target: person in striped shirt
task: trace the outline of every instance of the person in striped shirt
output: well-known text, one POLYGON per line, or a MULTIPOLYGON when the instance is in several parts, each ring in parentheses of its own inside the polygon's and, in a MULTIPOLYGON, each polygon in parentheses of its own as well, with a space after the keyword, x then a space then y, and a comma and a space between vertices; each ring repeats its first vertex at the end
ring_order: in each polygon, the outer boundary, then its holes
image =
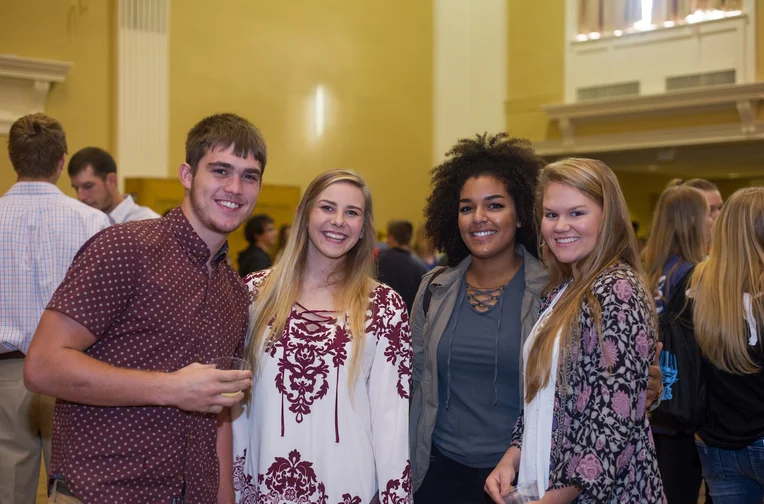
POLYGON ((54 398, 28 391, 23 382, 24 359, 41 316, 53 293, 63 279, 76 253, 87 240, 110 224, 107 215, 63 194, 55 185, 64 167, 67 148, 65 133, 59 121, 40 113, 20 117, 11 127, 8 139, 8 151, 11 163, 17 175, 17 181, 0 199, 0 383, 0 475, 0 503, 28 504, 35 501, 40 468, 40 456, 43 451, 47 467, 49 460, 54 398))

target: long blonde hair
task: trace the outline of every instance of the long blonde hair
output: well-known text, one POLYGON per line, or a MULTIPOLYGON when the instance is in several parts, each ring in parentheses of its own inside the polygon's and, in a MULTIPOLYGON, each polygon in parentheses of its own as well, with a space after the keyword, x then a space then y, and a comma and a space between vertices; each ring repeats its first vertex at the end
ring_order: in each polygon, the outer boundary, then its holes
POLYGON ((660 195, 653 218, 650 236, 643 252, 643 261, 647 276, 648 285, 652 293, 656 291, 665 265, 673 255, 679 255, 681 259, 695 265, 705 260, 710 237, 707 230, 707 223, 709 208, 707 200, 700 190, 687 186, 675 186, 667 189, 660 195))
MULTIPOLYGON (((602 217, 599 226, 597 247, 577 265, 580 277, 569 286, 545 323, 540 329, 532 346, 527 364, 525 401, 530 402, 540 390, 548 384, 551 370, 552 355, 556 336, 560 331, 560 349, 567 349, 574 338, 580 338, 578 320, 582 305, 586 300, 597 328, 601 327, 601 306, 592 292, 592 285, 604 270, 621 261, 632 267, 637 273, 641 271, 637 242, 625 200, 615 175, 607 165, 598 160, 579 158, 567 158, 548 165, 542 169, 537 187, 536 208, 537 218, 540 222, 544 214, 544 192, 551 183, 565 184, 577 190, 601 207, 602 217)), ((547 290, 573 278, 572 264, 561 263, 543 242, 543 234, 540 243, 542 258, 548 267, 550 275, 547 290)), ((600 344, 603 336, 599 332, 600 344)))
POLYGON ((331 285, 337 286, 335 297, 335 306, 340 314, 347 314, 353 348, 350 363, 350 373, 351 387, 355 382, 358 375, 359 358, 365 333, 365 325, 373 282, 373 253, 375 245, 375 234, 371 192, 364 180, 354 172, 345 170, 333 170, 319 175, 309 185, 297 209, 290 236, 281 259, 274 267, 260 288, 257 297, 250 309, 250 330, 246 349, 246 353, 257 371, 264 349, 282 337, 289 317, 299 294, 305 274, 309 244, 308 228, 310 214, 323 191, 335 183, 349 183, 361 190, 365 201, 363 229, 359 240, 336 265, 329 277, 331 285))
POLYGON ((690 280, 690 291, 694 299, 693 319, 696 339, 702 352, 714 366, 725 372, 739 374, 750 374, 760 371, 749 355, 742 297, 744 293, 750 293, 752 300, 752 312, 755 322, 761 325, 764 320, 764 187, 741 189, 734 193, 724 205, 712 229, 712 246, 708 259, 697 266, 690 280))

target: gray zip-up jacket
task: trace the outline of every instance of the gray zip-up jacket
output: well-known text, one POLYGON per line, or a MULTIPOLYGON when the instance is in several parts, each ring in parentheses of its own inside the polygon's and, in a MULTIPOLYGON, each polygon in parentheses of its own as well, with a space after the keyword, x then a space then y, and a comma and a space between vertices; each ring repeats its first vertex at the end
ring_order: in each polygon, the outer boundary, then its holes
MULTIPOLYGON (((438 411, 438 386, 437 347, 452 314, 467 270, 471 263, 470 255, 457 266, 443 271, 430 283, 437 269, 429 272, 422 280, 413 305, 411 319, 413 358, 413 374, 409 429, 413 486, 414 491, 419 490, 430 464, 432 438, 438 411), (424 291, 427 287, 431 290, 431 298, 426 318, 423 307, 424 291)), ((525 288, 521 309, 522 339, 523 345, 538 318, 542 290, 548 279, 547 272, 541 263, 522 246, 518 244, 517 251, 524 259, 525 277, 525 288)), ((520 354, 520 375, 519 379, 520 397, 524 396, 522 352, 520 354)))

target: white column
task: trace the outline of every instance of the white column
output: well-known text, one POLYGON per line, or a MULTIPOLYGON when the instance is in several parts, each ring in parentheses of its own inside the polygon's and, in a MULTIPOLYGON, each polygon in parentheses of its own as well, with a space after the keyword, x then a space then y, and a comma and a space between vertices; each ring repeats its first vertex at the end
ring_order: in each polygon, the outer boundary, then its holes
POLYGON ((438 163, 444 159, 444 155, 458 139, 485 132, 496 133, 506 129, 504 106, 506 98, 507 78, 507 0, 433 0, 434 14, 433 125, 433 162, 438 163))
POLYGON ((117 74, 118 98, 117 131, 117 162, 120 187, 123 187, 125 177, 165 177, 168 171, 169 143, 169 0, 119 0, 118 19, 118 67, 117 74))

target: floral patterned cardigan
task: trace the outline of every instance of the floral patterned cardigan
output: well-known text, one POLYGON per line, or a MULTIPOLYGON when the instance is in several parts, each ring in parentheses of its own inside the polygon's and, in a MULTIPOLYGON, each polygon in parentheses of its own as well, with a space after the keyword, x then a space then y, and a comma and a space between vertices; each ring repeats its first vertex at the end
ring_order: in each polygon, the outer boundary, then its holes
MULTIPOLYGON (((555 397, 549 489, 577 486, 581 492, 575 503, 665 503, 653 440, 645 410, 648 368, 654 357, 657 331, 653 303, 634 270, 625 264, 617 264, 603 272, 593 283, 592 292, 601 305, 602 326, 596 329, 589 305, 585 300, 579 316, 580 338, 573 337, 568 349, 561 349, 555 397), (597 329, 601 329, 602 341, 600 345, 597 329)), ((512 445, 521 448, 524 425, 522 413, 514 428, 512 445)), ((559 286, 547 295, 541 308, 542 312, 558 291, 559 286)))

